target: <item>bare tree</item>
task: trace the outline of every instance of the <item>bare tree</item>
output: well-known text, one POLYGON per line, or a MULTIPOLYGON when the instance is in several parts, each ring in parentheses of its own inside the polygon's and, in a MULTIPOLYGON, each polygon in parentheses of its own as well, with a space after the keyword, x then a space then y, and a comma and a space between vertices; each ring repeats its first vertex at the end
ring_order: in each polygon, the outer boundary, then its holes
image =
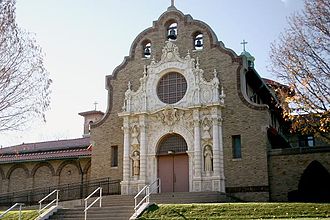
POLYGON ((285 118, 292 121, 292 130, 300 132, 303 134, 314 134, 323 137, 326 141, 330 142, 330 114, 329 110, 330 106, 330 0, 305 0, 305 6, 303 12, 295 14, 288 18, 289 26, 282 34, 278 42, 274 42, 271 47, 271 70, 276 74, 279 79, 290 87, 290 94, 282 92, 281 100, 285 118))
POLYGON ((40 47, 36 42, 35 38, 29 33, 19 28, 15 20, 15 0, 0 0, 0 131, 14 130, 23 128, 27 123, 35 118, 45 118, 44 112, 49 108, 50 98, 50 88, 51 81, 48 73, 44 66, 43 59, 43 55, 40 47))

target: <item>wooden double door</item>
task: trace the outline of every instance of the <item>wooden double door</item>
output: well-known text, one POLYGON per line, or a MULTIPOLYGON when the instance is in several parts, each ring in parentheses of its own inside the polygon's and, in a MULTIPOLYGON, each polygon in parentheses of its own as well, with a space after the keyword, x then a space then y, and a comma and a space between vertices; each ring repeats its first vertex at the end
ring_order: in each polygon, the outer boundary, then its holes
POLYGON ((188 156, 185 152, 180 154, 166 155, 162 155, 158 156, 158 176, 161 181, 161 192, 189 192, 189 163, 188 156))

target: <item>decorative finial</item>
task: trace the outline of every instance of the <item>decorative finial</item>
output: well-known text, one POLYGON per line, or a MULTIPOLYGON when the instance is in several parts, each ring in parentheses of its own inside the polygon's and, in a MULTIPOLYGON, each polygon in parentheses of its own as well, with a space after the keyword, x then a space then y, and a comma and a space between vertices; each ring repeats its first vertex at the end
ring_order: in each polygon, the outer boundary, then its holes
POLYGON ((171 0, 171 7, 174 7, 174 0, 171 0))
POLYGON ((146 75, 147 75, 147 67, 148 66, 144 65, 144 70, 143 74, 146 75))
POLYGON ((97 103, 98 104, 96 101, 93 103, 95 106, 94 110, 96 111, 97 107, 97 103))
POLYGON ((129 80, 128 85, 128 90, 131 90, 131 82, 129 80))
POLYGON ((215 68, 213 74, 215 79, 217 76, 217 70, 215 68))
POLYGON ((199 62, 199 57, 197 57, 196 60, 196 67, 198 70, 200 65, 199 62))
POLYGON ((245 49, 245 45, 249 43, 244 40, 239 44, 242 44, 243 46, 243 52, 247 51, 245 49))

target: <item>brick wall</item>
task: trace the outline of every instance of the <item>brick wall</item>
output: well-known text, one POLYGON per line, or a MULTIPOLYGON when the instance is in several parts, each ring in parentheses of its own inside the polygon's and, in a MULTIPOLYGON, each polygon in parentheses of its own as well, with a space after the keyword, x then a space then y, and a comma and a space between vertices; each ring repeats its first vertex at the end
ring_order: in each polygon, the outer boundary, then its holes
POLYGON ((0 193, 4 193, 41 187, 47 187, 59 184, 64 184, 76 182, 81 182, 82 176, 84 176, 85 180, 89 180, 88 173, 90 173, 90 158, 83 158, 76 160, 54 160, 35 162, 28 162, 12 163, 0 164, 0 193))
POLYGON ((269 162, 270 172, 269 170, 270 192, 270 197, 272 201, 288 201, 288 192, 293 190, 297 190, 300 178, 304 171, 311 162, 315 160, 319 162, 330 172, 330 148, 324 148, 296 149, 282 149, 274 150, 270 152, 269 162), (300 152, 303 150, 305 152, 300 152))

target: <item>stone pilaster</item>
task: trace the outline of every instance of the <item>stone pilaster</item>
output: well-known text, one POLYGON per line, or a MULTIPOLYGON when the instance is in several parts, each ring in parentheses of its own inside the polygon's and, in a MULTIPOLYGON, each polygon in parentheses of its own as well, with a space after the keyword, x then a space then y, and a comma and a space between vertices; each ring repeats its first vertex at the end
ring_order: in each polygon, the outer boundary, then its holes
POLYGON ((221 192, 225 192, 225 183, 224 166, 224 155, 223 148, 224 150, 223 141, 222 124, 222 118, 220 114, 219 123, 219 158, 220 164, 219 168, 220 174, 220 190, 221 192))
POLYGON ((198 178, 202 177, 201 176, 202 166, 201 167, 202 162, 201 153, 201 141, 200 128, 200 124, 199 109, 194 109, 193 112, 194 133, 194 158, 193 156, 194 162, 194 176, 198 178))
POLYGON ((130 174, 130 160, 129 156, 130 144, 130 139, 129 120, 129 116, 124 116, 123 121, 124 140, 123 160, 123 180, 121 183, 121 190, 122 194, 129 194, 128 186, 130 174))
POLYGON ((213 166, 214 176, 220 176, 220 158, 219 133, 218 113, 218 108, 216 106, 211 108, 213 109, 211 110, 212 114, 213 136, 213 166))
POLYGON ((139 117, 140 135, 140 178, 139 178, 142 182, 143 184, 146 180, 146 176, 147 160, 147 155, 146 157, 147 150, 146 129, 146 119, 145 115, 140 115, 139 117))

